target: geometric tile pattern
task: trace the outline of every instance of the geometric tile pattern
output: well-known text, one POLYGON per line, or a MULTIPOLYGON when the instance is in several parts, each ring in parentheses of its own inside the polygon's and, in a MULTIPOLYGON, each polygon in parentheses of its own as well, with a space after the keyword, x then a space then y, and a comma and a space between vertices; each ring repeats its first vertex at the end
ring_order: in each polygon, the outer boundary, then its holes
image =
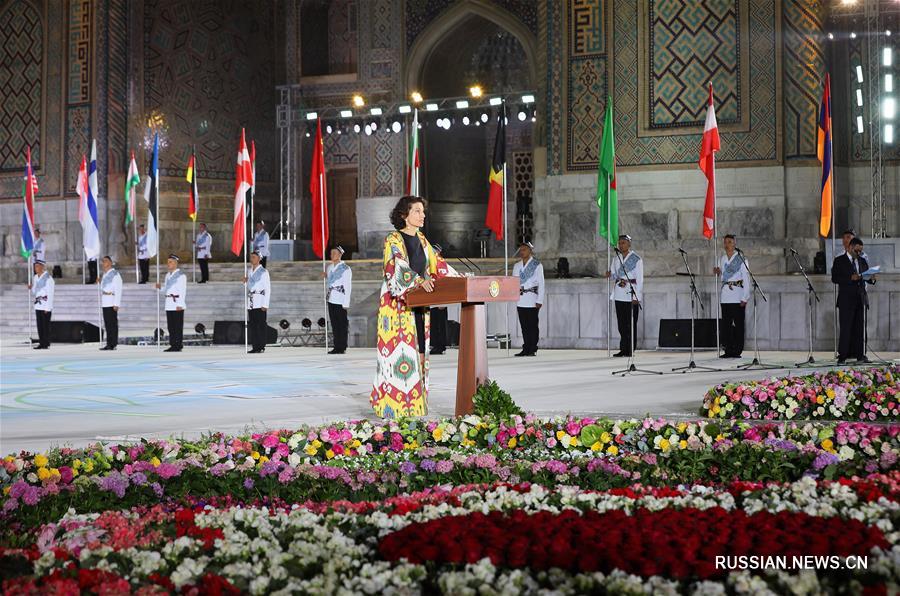
POLYGON ((649 99, 650 128, 701 126, 705 117, 708 82, 713 82, 716 98, 716 120, 721 124, 739 121, 740 115, 740 0, 710 0, 703 2, 692 0, 654 0, 649 3, 648 44, 652 74, 649 78, 649 99))
POLYGON ((40 164, 43 46, 43 33, 40 15, 29 2, 12 2, 0 14, 0 62, 3 66, 0 70, 0 108, 0 171, 23 171, 26 146, 31 145, 32 163, 37 168, 40 164))
POLYGON ((570 73, 568 91, 569 102, 571 107, 568 113, 568 127, 569 133, 567 147, 568 163, 577 166, 587 166, 596 167, 601 132, 598 124, 602 121, 607 99, 607 76, 606 59, 601 57, 594 58, 577 58, 570 61, 570 73))
MULTIPOLYGON (((444 0, 407 0, 405 4, 406 49, 410 48, 417 38, 435 18, 455 3, 444 0)), ((540 4, 538 0, 492 0, 491 3, 507 11, 527 26, 532 33, 537 34, 538 30, 538 9, 540 4)), ((562 0, 547 0, 549 4, 562 4, 562 0)))
POLYGON ((570 38, 572 46, 571 53, 573 57, 587 56, 595 54, 601 54, 605 52, 604 17, 603 7, 600 0, 572 0, 570 7, 570 25, 571 29, 570 38))
POLYGON ((563 158, 562 141, 565 135, 563 120, 563 91, 567 76, 567 61, 564 61, 566 51, 563 45, 563 26, 566 21, 565 4, 556 0, 541 0, 545 18, 540 20, 543 26, 546 22, 546 96, 545 100, 546 110, 545 125, 547 137, 546 141, 547 151, 547 168, 549 175, 563 174, 563 158))
POLYGON ((89 102, 91 98, 91 22, 92 17, 91 0, 71 0, 69 5, 68 62, 68 104, 75 104, 89 102))
POLYGON ((362 135, 356 134, 352 132, 341 134, 323 134, 323 143, 326 166, 330 167, 338 165, 353 165, 358 163, 359 153, 360 139, 362 135))
POLYGON ((78 172, 81 164, 82 155, 90 157, 90 147, 91 125, 90 121, 91 109, 89 105, 80 105, 67 108, 66 137, 65 147, 66 155, 66 170, 65 193, 75 193, 78 172))
POLYGON ((389 132, 383 126, 369 138, 372 142, 372 150, 374 173, 374 196, 390 196, 394 194, 394 180, 395 174, 393 164, 393 155, 392 140, 399 135, 389 132))
POLYGON ((358 26, 357 22, 358 6, 354 0, 330 0, 328 11, 328 52, 329 70, 330 74, 356 72, 358 55, 358 26))
POLYGON ((784 13, 783 28, 783 94, 784 116, 784 158, 811 157, 816 156, 817 115, 825 69, 824 40, 824 9, 821 0, 783 0, 784 13))
POLYGON ((103 119, 107 125, 106 141, 109 148, 107 154, 108 160, 108 171, 113 172, 121 172, 127 170, 130 153, 127 149, 128 144, 127 67, 128 43, 127 32, 129 2, 125 0, 108 0, 107 20, 109 25, 107 29, 108 39, 106 64, 108 68, 107 103, 107 117, 103 119))

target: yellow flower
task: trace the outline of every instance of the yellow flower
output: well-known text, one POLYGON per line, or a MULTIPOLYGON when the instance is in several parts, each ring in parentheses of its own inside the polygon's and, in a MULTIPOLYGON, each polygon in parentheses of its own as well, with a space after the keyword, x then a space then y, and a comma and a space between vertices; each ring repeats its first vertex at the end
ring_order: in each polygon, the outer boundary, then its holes
POLYGON ((461 441, 461 445, 466 446, 473 446, 476 444, 474 440, 466 438, 461 441))
POLYGON ((591 445, 591 450, 595 452, 601 450, 602 448, 602 444, 599 440, 591 445))
POLYGON ((508 448, 512 448, 516 447, 517 443, 517 441, 516 437, 513 437, 509 439, 508 444, 508 448))
POLYGON ((578 446, 580 443, 578 439, 578 438, 573 436, 571 439, 570 445, 573 446, 578 446))
POLYGON ((605 452, 611 455, 617 455, 619 450, 617 446, 615 445, 610 445, 605 452))
POLYGON ((51 468, 50 470, 50 474, 55 477, 58 478, 61 476, 60 472, 58 468, 51 468))
POLYGON ((566 433, 564 431, 560 430, 561 431, 557 431, 556 436, 558 440, 562 440, 566 433))
POLYGON ((8 495, 10 491, 11 487, 10 486, 6 486, 3 488, 3 492, 4 496, 8 495))
POLYGON ((687 422, 680 422, 676 427, 678 433, 682 433, 686 430, 687 426, 687 422))
POLYGON ((357 439, 354 439, 351 444, 351 448, 358 448, 361 446, 361 442, 357 439))
POLYGON ((323 445, 321 441, 317 439, 315 439, 312 444, 316 449, 320 448, 323 445))
POLYGON ((821 446, 824 450, 832 452, 834 452, 833 446, 833 442, 829 439, 826 439, 822 441, 821 446))
POLYGON ((162 464, 158 457, 154 456, 150 461, 150 462, 154 467, 158 467, 162 464))
POLYGON ((835 397, 835 393, 833 389, 832 388, 828 388, 827 390, 826 388, 826 394, 829 399, 834 399, 835 397))
POLYGON ((684 449, 688 448, 687 447, 687 441, 683 439, 679 442, 679 448, 684 449))
POLYGON ((661 450, 665 451, 669 449, 670 445, 669 441, 667 439, 663 439, 659 442, 659 446, 661 450))
POLYGON ((440 441, 443 436, 443 429, 440 425, 432 431, 432 435, 435 441, 440 441))
POLYGON ((715 438, 716 441, 724 440, 724 435, 720 433, 715 438))
POLYGON ((73 468, 72 470, 72 474, 73 478, 78 476, 79 475, 79 471, 78 470, 73 468))
POLYGON ((308 444, 304 449, 305 453, 311 456, 315 456, 317 452, 317 450, 312 444, 308 444))
POLYGON ((816 399, 816 403, 821 405, 822 403, 823 405, 825 400, 823 396, 819 395, 816 399))
MULTIPOLYGON (((89 474, 93 471, 94 467, 94 461, 91 459, 89 459, 84 462, 84 472, 89 474)), ((157 465, 159 464, 154 464, 157 465)))
POLYGON ((612 438, 609 432, 604 432, 601 434, 600 441, 602 443, 607 443, 611 442, 612 438))
POLYGON ((418 448, 418 444, 416 440, 414 440, 404 445, 404 449, 411 450, 417 449, 418 448))
POLYGON ((38 468, 37 473, 38 478, 42 481, 48 480, 51 476, 51 472, 45 467, 40 467, 42 468, 38 468))
POLYGON ((15 458, 12 456, 9 455, 4 458, 4 462, 9 463, 13 462, 15 458))
POLYGON ((260 458, 260 454, 258 451, 254 451, 251 453, 251 457, 255 460, 259 460, 260 458))
POLYGON ((333 458, 334 456, 334 452, 330 449, 328 450, 327 450, 325 454, 327 459, 329 460, 333 458))
POLYGON ((82 463, 80 459, 74 459, 72 463, 72 468, 77 471, 82 465, 82 463))
POLYGON ((34 458, 34 465, 38 467, 43 467, 48 465, 48 458, 43 454, 37 454, 34 458))
POLYGON ((262 456, 259 458, 258 465, 260 466, 269 461, 269 458, 266 456, 262 456))

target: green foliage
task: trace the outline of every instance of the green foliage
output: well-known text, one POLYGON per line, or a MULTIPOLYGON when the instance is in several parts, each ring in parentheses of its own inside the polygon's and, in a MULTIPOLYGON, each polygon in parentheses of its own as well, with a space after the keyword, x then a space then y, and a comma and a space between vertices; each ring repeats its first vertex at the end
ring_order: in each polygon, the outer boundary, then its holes
POLYGON ((473 401, 475 414, 482 416, 492 416, 500 420, 506 420, 515 415, 524 416, 524 412, 513 400, 509 394, 500 388, 496 381, 489 380, 479 386, 474 396, 473 401))

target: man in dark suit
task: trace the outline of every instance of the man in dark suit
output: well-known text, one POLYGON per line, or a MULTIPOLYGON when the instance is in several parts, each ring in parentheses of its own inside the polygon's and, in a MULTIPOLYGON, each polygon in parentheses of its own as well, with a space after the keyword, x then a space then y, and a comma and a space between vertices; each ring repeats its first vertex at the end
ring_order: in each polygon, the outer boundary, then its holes
POLYGON ((865 353, 864 333, 865 329, 865 310, 868 306, 865 283, 875 283, 874 275, 870 280, 863 279, 862 274, 870 267, 863 255, 863 241, 855 237, 849 243, 848 252, 835 258, 832 267, 832 282, 838 286, 838 301, 840 328, 838 348, 838 364, 844 364, 847 358, 854 358, 859 362, 870 362, 865 353))

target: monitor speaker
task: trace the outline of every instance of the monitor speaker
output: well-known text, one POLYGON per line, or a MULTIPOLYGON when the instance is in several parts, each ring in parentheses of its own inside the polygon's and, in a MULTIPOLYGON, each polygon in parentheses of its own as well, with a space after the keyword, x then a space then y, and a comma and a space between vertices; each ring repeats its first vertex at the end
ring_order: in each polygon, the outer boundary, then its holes
MULTIPOLYGON (((661 319, 659 333, 659 348, 690 348, 691 342, 691 319, 661 319)), ((694 319, 694 346, 698 348, 716 348, 716 319, 694 319)))
POLYGON ((85 321, 51 321, 51 342, 56 343, 70 343, 99 342, 100 338, 100 331, 98 326, 92 323, 85 321))

